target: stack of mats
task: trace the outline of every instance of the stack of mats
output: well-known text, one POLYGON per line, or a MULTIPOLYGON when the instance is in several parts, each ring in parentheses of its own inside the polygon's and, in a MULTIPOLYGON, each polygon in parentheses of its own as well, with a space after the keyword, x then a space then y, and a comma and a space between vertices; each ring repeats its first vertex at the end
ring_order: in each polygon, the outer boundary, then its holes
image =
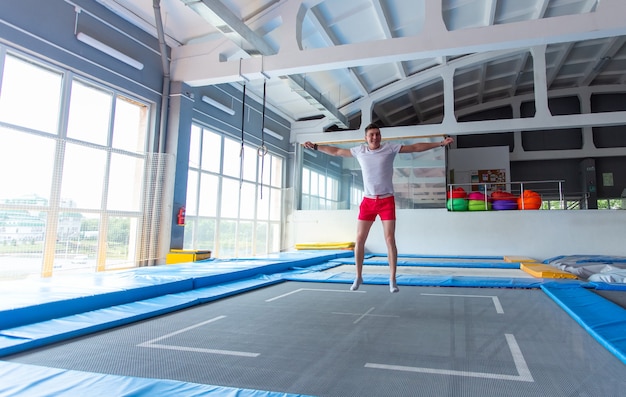
POLYGON ((568 272, 584 280, 592 282, 615 283, 626 283, 626 257, 617 256, 595 255, 568 255, 566 256, 559 256, 545 260, 544 263, 553 268, 568 272))
POLYGON ((520 262, 520 269, 529 274, 537 278, 564 279, 577 279, 577 277, 570 273, 553 267, 542 263, 537 263, 534 259, 522 257, 509 257, 505 256, 504 258, 505 262, 520 262))
POLYGON ((314 242, 312 243, 298 243, 294 245, 297 250, 354 250, 355 242, 314 242))

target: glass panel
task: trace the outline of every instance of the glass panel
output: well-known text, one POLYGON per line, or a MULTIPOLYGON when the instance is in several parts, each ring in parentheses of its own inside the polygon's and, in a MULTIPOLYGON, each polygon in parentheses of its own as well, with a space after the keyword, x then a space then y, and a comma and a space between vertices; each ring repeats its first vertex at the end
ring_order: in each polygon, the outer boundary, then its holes
POLYGON ((224 153, 223 170, 223 174, 226 175, 239 178, 240 176, 240 162, 241 144, 233 140, 225 138, 224 141, 224 153))
MULTIPOLYGON (((257 210, 256 219, 263 220, 269 220, 269 207, 271 202, 270 197, 275 190, 265 186, 264 185, 262 193, 262 198, 259 191, 259 197, 256 202, 257 210)), ((261 189, 259 185, 259 190, 261 189)))
POLYGON ((20 279, 41 273, 43 262, 43 240, 47 218, 45 212, 28 210, 6 210, 0 209, 0 280, 20 279))
POLYGON ((253 235, 254 227, 254 223, 250 221, 240 221, 238 227, 237 257, 247 256, 249 257, 253 255, 253 245, 254 239, 253 235))
POLYGON ((105 174, 106 154, 105 150, 99 150, 74 144, 68 143, 66 147, 63 172, 61 195, 62 207, 94 209, 100 209, 102 198, 103 183, 105 174))
POLYGON ((204 130, 202 145, 202 169, 205 170, 219 173, 220 170, 222 142, 221 136, 210 131, 204 130))
POLYGON ((190 137, 189 160, 188 166, 191 168, 200 168, 200 154, 201 146, 200 142, 201 138, 201 130, 197 125, 192 125, 190 137))
POLYGON ((319 176, 317 172, 311 171, 310 195, 317 196, 319 193, 318 189, 319 185, 318 184, 319 176))
POLYGON ((267 248, 268 242, 268 222, 257 222, 256 228, 255 247, 255 253, 258 255, 267 254, 268 252, 267 248))
POLYGON ((196 240, 196 248, 200 249, 215 250, 216 223, 216 219, 199 218, 197 228, 195 228, 196 240))
POLYGON ((5 59, 4 70, 0 92, 0 121, 48 133, 57 134, 61 99, 62 74, 49 70, 34 63, 7 54, 5 59))
POLYGON ((244 148, 243 171, 243 177, 245 180, 255 182, 257 174, 257 159, 258 157, 257 150, 251 147, 246 145, 244 148))
POLYGON ((106 244, 106 269, 117 269, 135 266, 135 261, 136 239, 138 227, 138 219, 127 217, 109 217, 106 244))
POLYGON ((67 133, 67 137, 97 144, 106 145, 108 141, 109 130, 112 100, 112 93, 86 84, 82 82, 74 80, 72 82, 67 133))
POLYGON ((254 213, 256 204, 255 191, 255 184, 245 182, 242 184, 241 191, 240 210, 239 217, 242 219, 254 219, 254 213))
POLYGON ((270 186, 272 178, 272 162, 273 160, 271 154, 266 154, 266 155, 258 157, 258 174, 257 181, 265 186, 270 186))
POLYGON ((107 209, 125 211, 140 211, 143 188, 144 159, 113 153, 111 156, 111 164, 109 178, 108 190, 107 209))
POLYGON ((194 216, 198 214, 197 210, 198 206, 197 198, 198 192, 198 178, 199 172, 191 170, 189 170, 188 174, 186 200, 185 208, 186 206, 186 215, 194 216))
POLYGON ((191 250, 196 249, 195 243, 196 239, 196 226, 198 222, 198 218, 194 216, 194 217, 188 215, 188 212, 185 220, 183 245, 183 249, 191 250))
POLYGON ((309 169, 305 168, 302 172, 302 194, 307 196, 310 192, 310 176, 311 172, 309 169))
POLYGON ((283 206, 282 205, 282 194, 283 194, 282 190, 277 189, 273 189, 272 191, 270 209, 270 220, 281 221, 282 210, 283 206))
POLYGON ((276 223, 270 223, 269 244, 269 252, 280 252, 281 248, 281 233, 280 224, 276 223))
POLYGON ((239 187, 240 185, 238 180, 227 178, 222 178, 222 190, 220 215, 224 218, 238 218, 239 198, 239 187))
POLYGON ((113 147, 124 150, 143 153, 146 149, 146 139, 148 107, 135 101, 124 97, 118 96, 116 100, 113 136, 113 147))
POLYGON ((326 192, 326 182, 327 178, 323 175, 319 175, 318 180, 318 193, 319 197, 325 198, 327 197, 326 192))
POLYGON ((272 167, 271 178, 271 185, 275 187, 282 188, 283 184, 282 178, 283 168, 283 159, 276 156, 271 156, 272 162, 271 161, 272 167))
POLYGON ((227 220, 222 220, 220 223, 219 235, 218 250, 218 256, 221 258, 227 258, 235 256, 236 241, 236 233, 237 221, 227 220))
POLYGON ((48 205, 50 195, 54 165, 55 140, 0 127, 0 177, 0 200, 13 200, 18 199, 23 200, 30 198, 27 205, 48 205))
POLYGON ((96 262, 98 241, 99 219, 97 215, 84 213, 72 212, 63 212, 59 214, 57 230, 57 237, 56 252, 53 269, 54 274, 63 273, 69 273, 92 272, 96 270, 96 262))
POLYGON ((210 216, 214 217, 217 216, 217 204, 219 188, 219 177, 209 174, 204 173, 201 175, 200 196, 201 198, 199 204, 199 216, 210 216))

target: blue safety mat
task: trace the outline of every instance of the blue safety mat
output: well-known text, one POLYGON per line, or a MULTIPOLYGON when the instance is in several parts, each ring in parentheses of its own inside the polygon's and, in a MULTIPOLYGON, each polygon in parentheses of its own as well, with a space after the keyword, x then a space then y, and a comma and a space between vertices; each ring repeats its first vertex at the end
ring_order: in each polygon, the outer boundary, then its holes
POLYGON ((626 364, 626 339, 625 335, 626 325, 626 310, 588 290, 578 287, 568 287, 552 285, 542 285, 542 290, 547 294, 584 328, 601 344, 626 364))
POLYGON ((295 397, 304 395, 216 386, 161 379, 142 378, 76 371, 5 362, 0 361, 0 372, 2 378, 11 379, 11 382, 0 382, 0 395, 4 397, 45 396, 87 396, 92 397, 107 396, 157 396, 161 397, 202 396, 239 397, 295 397))
MULTIPOLYGON (((520 269, 520 263, 510 262, 485 262, 457 260, 437 261, 436 259, 415 261, 397 259, 397 266, 416 267, 431 267, 454 268, 482 268, 505 269, 520 269)), ((380 259, 364 259, 363 264, 371 266, 386 266, 390 263, 386 260, 380 259)), ((333 260, 334 263, 343 264, 354 264, 354 259, 345 258, 333 260)))
MULTIPOLYGON (((537 288, 547 283, 553 283, 559 285, 572 285, 577 286, 581 285, 581 281, 564 279, 564 280, 533 278, 480 277, 445 275, 396 275, 397 285, 414 286, 466 287, 507 288, 537 288)), ((354 281, 354 273, 347 273, 345 272, 337 273, 304 272, 300 273, 292 272, 294 273, 285 273, 282 278, 289 281, 312 282, 351 283, 354 281)), ((383 285, 389 283, 389 277, 386 275, 372 274, 363 274, 363 284, 383 285)))

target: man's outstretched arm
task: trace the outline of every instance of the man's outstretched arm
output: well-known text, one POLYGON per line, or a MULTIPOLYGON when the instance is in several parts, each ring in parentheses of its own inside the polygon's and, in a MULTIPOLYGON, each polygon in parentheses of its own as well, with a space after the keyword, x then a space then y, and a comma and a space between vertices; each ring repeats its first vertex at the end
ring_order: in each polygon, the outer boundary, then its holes
POLYGON ((315 144, 309 141, 308 141, 303 144, 304 148, 320 151, 329 155, 335 156, 348 157, 352 157, 351 151, 348 149, 341 148, 329 145, 321 145, 315 144))
POLYGON ((422 152, 428 150, 439 147, 444 147, 454 142, 454 139, 450 137, 446 137, 445 139, 440 142, 428 143, 420 142, 422 143, 416 143, 409 145, 403 145, 401 149, 400 148, 400 153, 422 152))

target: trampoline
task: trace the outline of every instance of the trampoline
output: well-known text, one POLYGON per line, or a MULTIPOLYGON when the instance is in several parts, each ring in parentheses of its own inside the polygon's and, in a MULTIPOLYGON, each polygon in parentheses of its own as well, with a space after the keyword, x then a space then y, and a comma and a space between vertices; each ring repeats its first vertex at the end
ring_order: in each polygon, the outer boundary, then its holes
MULTIPOLYGON (((169 266, 150 272, 161 272, 164 278, 192 279, 199 288, 155 297, 177 301, 168 303, 172 310, 157 309, 154 314, 112 323, 87 332, 78 332, 17 351, 8 349, 0 364, 0 395, 97 395, 378 396, 524 396, 621 395, 626 385, 626 370, 622 345, 608 334, 602 312, 613 318, 615 337, 620 340, 626 318, 622 307, 589 290, 591 285, 575 281, 537 279, 506 268, 478 275, 459 268, 424 266, 441 272, 433 274, 416 273, 413 265, 398 267, 399 294, 389 294, 387 266, 367 265, 364 270, 364 286, 354 292, 347 289, 353 277, 346 252, 332 254, 302 253, 275 261, 233 261, 169 266), (576 301, 591 301, 597 318, 590 318, 576 301), (194 304, 181 304, 180 298, 194 292, 194 304), (207 280, 206 267, 223 269, 209 276, 218 282, 207 280)), ((80 314, 83 322, 106 323, 97 310, 80 314)), ((614 287, 609 293, 617 303, 624 292, 614 287)), ((132 301, 126 311, 137 313, 132 301)), ((41 325, 32 334, 43 333, 41 325)), ((136 276, 150 270, 132 272, 136 276)))

